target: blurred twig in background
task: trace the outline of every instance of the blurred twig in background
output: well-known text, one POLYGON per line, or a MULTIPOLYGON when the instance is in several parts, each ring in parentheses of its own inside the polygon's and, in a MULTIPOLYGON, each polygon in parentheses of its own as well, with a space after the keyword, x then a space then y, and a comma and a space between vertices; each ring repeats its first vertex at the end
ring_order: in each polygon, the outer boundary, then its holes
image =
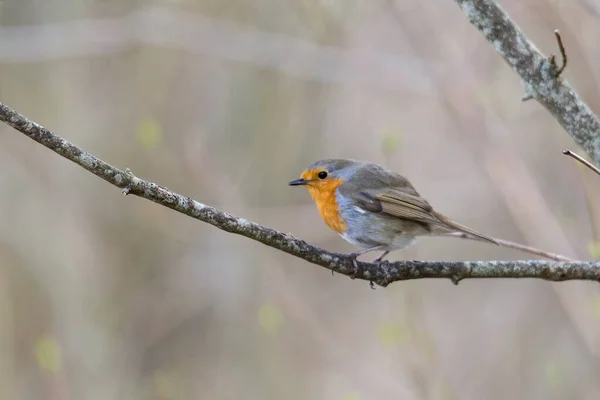
POLYGON ((425 96, 432 92, 432 84, 429 77, 422 73, 425 67, 421 60, 386 52, 343 49, 317 44, 288 35, 271 33, 233 22, 198 15, 168 7, 144 6, 124 18, 82 20, 30 26, 0 27, 0 63, 45 62, 57 59, 81 56, 105 56, 112 53, 125 52, 141 44, 164 46, 180 49, 191 54, 216 56, 225 59, 247 63, 259 67, 272 68, 284 73, 316 82, 339 84, 349 84, 389 91, 406 90, 425 96), (346 74, 343 67, 348 63, 360 66, 360 73, 346 74))

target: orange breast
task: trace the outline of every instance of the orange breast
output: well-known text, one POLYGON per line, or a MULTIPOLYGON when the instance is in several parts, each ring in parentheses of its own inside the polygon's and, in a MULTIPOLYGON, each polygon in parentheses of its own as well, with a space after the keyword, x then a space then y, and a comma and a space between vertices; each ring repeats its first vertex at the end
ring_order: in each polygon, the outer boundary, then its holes
POLYGON ((317 206, 322 218, 330 228, 340 234, 344 232, 346 228, 346 225, 339 215, 339 208, 335 194, 336 189, 344 182, 341 179, 337 180, 329 179, 331 180, 314 185, 310 185, 307 187, 310 194, 317 206))

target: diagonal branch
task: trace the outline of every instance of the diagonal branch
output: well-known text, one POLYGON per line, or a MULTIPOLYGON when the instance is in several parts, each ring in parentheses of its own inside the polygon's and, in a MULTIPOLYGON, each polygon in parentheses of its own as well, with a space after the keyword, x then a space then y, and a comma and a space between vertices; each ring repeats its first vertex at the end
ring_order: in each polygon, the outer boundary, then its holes
POLYGON ((527 98, 534 98, 552 114, 579 146, 585 150, 593 160, 596 166, 600 166, 600 122, 598 118, 583 101, 568 83, 559 77, 566 62, 566 54, 560 36, 556 32, 559 49, 563 58, 563 66, 558 67, 553 56, 546 58, 521 31, 514 21, 510 17, 494 0, 455 0, 470 21, 493 46, 496 50, 520 77, 525 88, 527 98))
MULTIPOLYGON (((82 150, 49 130, 30 120, 4 104, 0 103, 0 120, 32 139, 82 167, 97 176, 122 189, 124 194, 131 194, 147 199, 214 226, 228 232, 241 235, 344 275, 353 276, 354 270, 352 258, 346 255, 329 252, 307 243, 292 236, 232 215, 179 194, 157 184, 143 180, 135 176, 128 170, 123 171, 82 150)), ((456 283, 465 278, 536 278, 553 281, 576 280, 600 281, 600 262, 557 262, 534 260, 526 261, 466 261, 458 262, 436 261, 401 261, 380 264, 358 262, 359 269, 356 278, 367 280, 385 286, 394 281, 429 278, 447 278, 456 283)))

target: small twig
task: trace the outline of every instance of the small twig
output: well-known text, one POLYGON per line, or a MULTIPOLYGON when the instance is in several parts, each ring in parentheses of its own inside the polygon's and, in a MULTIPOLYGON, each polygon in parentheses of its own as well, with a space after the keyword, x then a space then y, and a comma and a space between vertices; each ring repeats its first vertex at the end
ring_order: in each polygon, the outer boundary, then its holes
POLYGON ((564 149, 562 153, 575 159, 593 171, 597 174, 600 175, 600 169, 599 169, 588 161, 586 160, 582 157, 571 151, 567 149, 564 149))
POLYGON ((554 53, 547 58, 552 65, 555 70, 556 77, 560 76, 562 72, 563 72, 567 65, 567 56, 565 48, 560 34, 557 28, 554 32, 559 48, 562 59, 562 63, 561 68, 557 66, 554 53))
MULTIPOLYGON (((548 56, 548 60, 550 63, 555 77, 558 78, 567 66, 567 56, 565 48, 560 34, 557 28, 554 32, 558 45, 562 59, 562 64, 559 68, 556 62, 556 55, 552 54, 548 56)), ((524 102, 528 101, 534 98, 534 94, 527 94, 520 100, 524 102)))
POLYGON ((534 98, 534 96, 530 94, 528 95, 524 95, 526 96, 522 97, 521 101, 524 102, 528 101, 534 98))

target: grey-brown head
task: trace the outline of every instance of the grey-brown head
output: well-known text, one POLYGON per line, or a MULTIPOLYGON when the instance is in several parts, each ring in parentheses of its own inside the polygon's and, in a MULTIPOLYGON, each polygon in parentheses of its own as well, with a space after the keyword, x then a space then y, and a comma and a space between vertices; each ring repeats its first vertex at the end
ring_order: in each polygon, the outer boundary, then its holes
POLYGON ((310 183, 314 183, 328 179, 345 180, 350 176, 357 166, 363 164, 363 162, 349 159, 323 159, 310 164, 301 175, 301 178, 290 181, 289 185, 294 186, 303 185, 307 185, 310 183))

